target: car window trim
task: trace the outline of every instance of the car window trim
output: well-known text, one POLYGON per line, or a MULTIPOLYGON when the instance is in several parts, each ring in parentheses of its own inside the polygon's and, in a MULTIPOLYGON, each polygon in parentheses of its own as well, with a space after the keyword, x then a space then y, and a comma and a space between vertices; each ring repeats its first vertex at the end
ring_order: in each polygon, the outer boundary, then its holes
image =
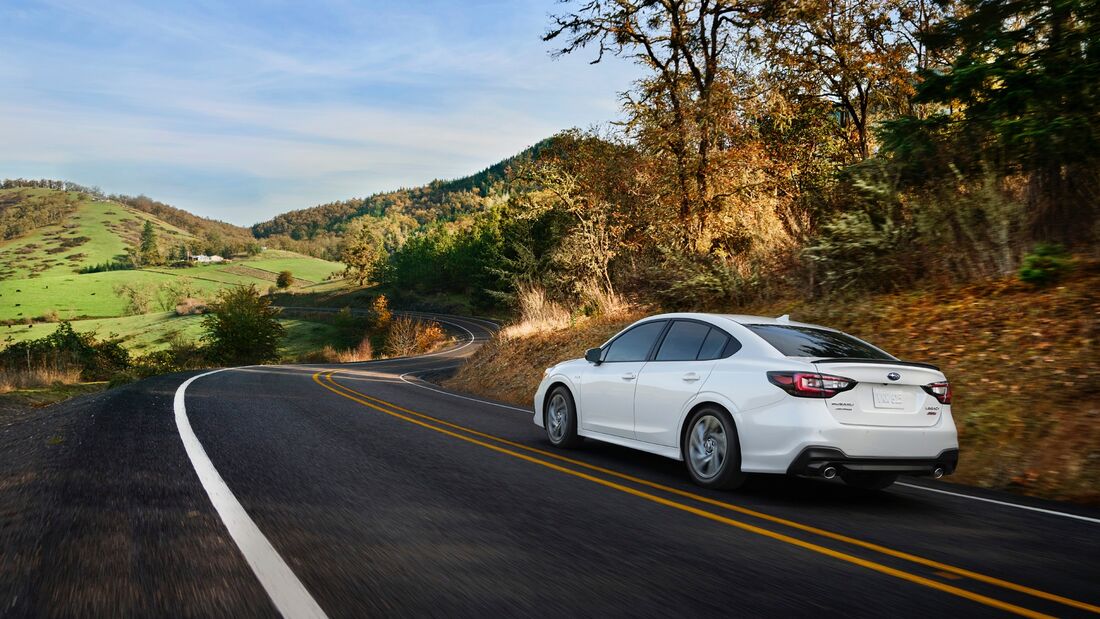
POLYGON ((715 361, 731 357, 739 351, 743 346, 741 342, 724 329, 712 323, 703 320, 692 318, 674 318, 666 320, 668 324, 661 334, 656 345, 651 351, 647 362, 662 363, 684 362, 691 361, 715 361), (722 348, 723 355, 713 359, 708 359, 702 360, 698 359, 698 350, 696 354, 696 359, 676 360, 657 360, 656 355, 660 347, 671 328, 672 324, 677 321, 698 323, 715 330, 727 337, 727 344, 722 348), (737 348, 728 355, 724 354, 731 342, 737 342, 737 348))
POLYGON ((658 348, 669 328, 673 320, 663 318, 661 319, 647 320, 635 324, 617 335, 603 346, 601 356, 601 364, 606 363, 645 363, 651 361, 655 355, 658 348), (640 360, 606 361, 606 356, 612 345, 622 337, 635 329, 645 325, 659 322, 664 323, 664 326, 658 334, 654 344, 652 344, 645 358, 640 360))

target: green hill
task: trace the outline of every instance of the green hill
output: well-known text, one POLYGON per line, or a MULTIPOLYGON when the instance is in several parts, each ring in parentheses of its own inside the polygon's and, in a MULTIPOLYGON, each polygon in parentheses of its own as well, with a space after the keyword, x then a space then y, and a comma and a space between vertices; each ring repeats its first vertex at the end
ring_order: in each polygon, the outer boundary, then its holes
MULTIPOLYGON (((451 180, 435 180, 423 186, 378 193, 362 198, 354 198, 287 212, 251 227, 252 234, 266 243, 332 259, 337 258, 340 238, 354 219, 369 217, 388 221, 386 227, 394 231, 394 236, 403 238, 414 230, 439 221, 451 221, 466 214, 482 211, 495 200, 505 199, 508 191, 507 181, 509 169, 537 157, 552 141, 547 139, 469 176, 451 180)), ((401 238, 391 244, 400 244, 401 238)))
POLYGON ((143 226, 147 220, 152 222, 164 247, 183 240, 195 240, 189 233, 149 215, 121 204, 94 199, 84 194, 37 188, 0 189, 0 215, 31 208, 51 197, 70 205, 64 215, 43 225, 24 216, 22 225, 17 228, 22 234, 0 242, 0 279, 4 280, 64 275, 70 275, 82 268, 110 261, 125 255, 127 246, 137 244, 143 226))
POLYGON ((324 281, 343 270, 343 265, 283 250, 262 250, 254 240, 256 256, 236 255, 228 262, 183 268, 162 265, 136 269, 81 273, 90 267, 124 260, 128 249, 137 245, 146 222, 152 223, 161 254, 166 256, 184 245, 189 251, 215 253, 244 247, 241 234, 248 235, 246 229, 198 217, 146 198, 119 198, 136 203, 137 207, 110 198, 93 196, 88 193, 38 187, 13 187, 0 189, 0 268, 0 321, 23 322, 45 319, 115 318, 134 311, 114 289, 123 284, 144 290, 150 297, 148 311, 167 309, 168 300, 158 304, 158 292, 184 281, 199 297, 211 298, 225 286, 254 284, 264 291, 274 284, 279 271, 290 270, 295 278, 293 288, 304 288, 324 281), (170 223, 151 213, 161 213, 175 222, 170 223))

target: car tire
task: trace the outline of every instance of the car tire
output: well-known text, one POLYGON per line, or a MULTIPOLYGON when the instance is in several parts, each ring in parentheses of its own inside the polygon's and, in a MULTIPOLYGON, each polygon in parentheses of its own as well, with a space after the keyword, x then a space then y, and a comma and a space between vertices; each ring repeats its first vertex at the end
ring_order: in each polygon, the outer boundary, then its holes
POLYGON ((841 478, 847 485, 864 490, 873 491, 883 490, 893 484, 898 479, 898 474, 894 473, 872 472, 848 472, 841 474, 841 478))
POLYGON ((544 410, 544 426, 548 439, 554 446, 564 448, 573 448, 578 446, 583 442, 583 438, 577 435, 578 421, 574 399, 568 389, 559 385, 549 392, 544 410))
POLYGON ((733 421, 727 412, 717 407, 707 406, 694 412, 688 419, 682 445, 682 454, 690 476, 696 484, 707 488, 720 489, 733 489, 741 486, 748 476, 741 471, 741 462, 739 441, 733 421))

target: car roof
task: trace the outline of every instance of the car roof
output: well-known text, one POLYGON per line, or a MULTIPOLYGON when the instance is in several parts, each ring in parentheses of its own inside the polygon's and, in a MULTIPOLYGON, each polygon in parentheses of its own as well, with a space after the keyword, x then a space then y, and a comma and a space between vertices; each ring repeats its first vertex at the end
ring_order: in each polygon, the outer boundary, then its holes
POLYGON ((768 325, 795 326, 834 330, 823 326, 786 319, 753 315, 735 314, 700 313, 669 313, 647 317, 651 319, 693 318, 705 321, 709 319, 722 318, 743 325, 755 325, 759 324, 768 325))

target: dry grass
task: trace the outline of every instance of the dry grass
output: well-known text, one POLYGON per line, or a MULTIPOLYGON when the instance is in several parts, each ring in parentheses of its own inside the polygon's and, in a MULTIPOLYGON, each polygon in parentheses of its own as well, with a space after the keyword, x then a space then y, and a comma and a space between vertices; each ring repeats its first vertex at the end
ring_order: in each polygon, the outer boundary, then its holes
MULTIPOLYGON (((905 359, 937 363, 953 383, 955 395, 953 410, 960 434, 961 468, 952 481, 1086 503, 1100 503, 1100 313, 1100 263, 1083 261, 1063 283, 1046 289, 1035 289, 1008 277, 981 284, 904 293, 809 301, 772 302, 722 309, 732 312, 775 316, 788 313, 797 320, 828 325, 860 336, 905 359)), ((597 345, 638 316, 582 321, 572 329, 536 330, 499 337, 478 351, 448 384, 451 388, 528 406, 545 368, 564 359, 579 357, 586 348, 597 345)))
POLYGON ((545 293, 541 288, 533 287, 523 287, 517 293, 517 299, 519 307, 519 320, 515 323, 504 328, 500 335, 505 339, 513 339, 530 337, 537 334, 551 332, 567 328, 573 324, 572 315, 565 307, 548 299, 545 293))
POLYGON ((29 369, 0 370, 0 393, 7 393, 18 390, 78 383, 81 378, 79 369, 69 368, 58 368, 41 367, 29 369))
POLYGON ((332 346, 327 344, 320 349, 300 356, 297 361, 305 363, 347 363, 368 361, 374 358, 372 347, 368 336, 364 336, 358 345, 352 348, 339 350, 332 346))
POLYGON ((634 307, 619 294, 595 282, 589 282, 580 286, 580 294, 585 303, 590 307, 594 309, 597 315, 609 319, 621 317, 633 311, 634 307))
POLYGON ((578 322, 574 328, 551 331, 535 332, 529 335, 508 337, 501 333, 480 349, 446 384, 451 388, 521 405, 530 405, 532 396, 542 378, 544 369, 563 360, 581 357, 586 349, 600 345, 631 321, 640 318, 639 314, 608 318, 594 318, 578 322))

